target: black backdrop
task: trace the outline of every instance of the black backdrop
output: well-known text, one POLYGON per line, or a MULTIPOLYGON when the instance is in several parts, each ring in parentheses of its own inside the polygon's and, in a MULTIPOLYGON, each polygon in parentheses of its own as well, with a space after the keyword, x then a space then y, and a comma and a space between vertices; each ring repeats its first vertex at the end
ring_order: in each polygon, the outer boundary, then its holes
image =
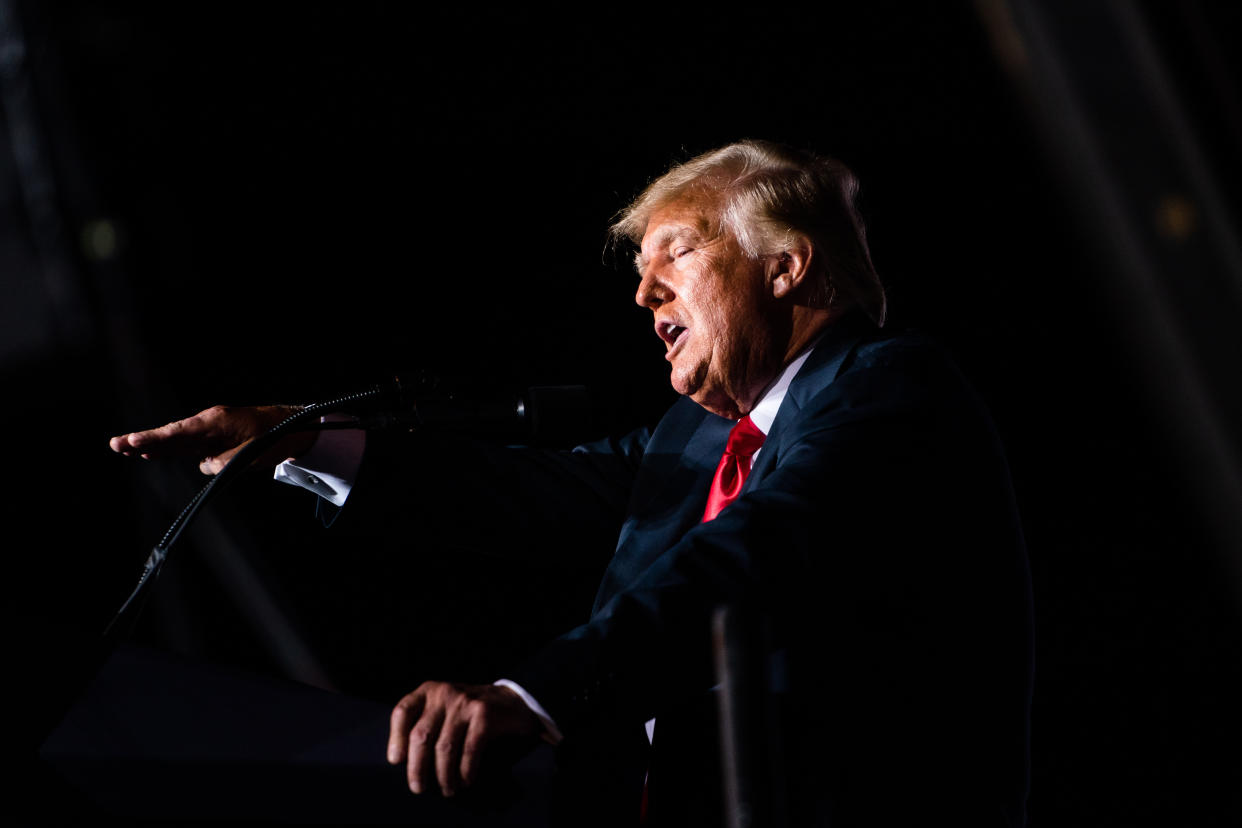
MULTIPOLYGON (((427 369, 497 387, 580 382, 606 390, 611 408, 598 427, 614 431, 653 421, 671 400, 661 346, 633 299, 629 256, 604 249, 608 218, 668 163, 740 137, 770 137, 838 155, 859 173, 875 262, 890 289, 895 323, 921 327, 948 343, 991 406, 1008 446, 1030 545, 1037 597, 1038 659, 1031 811, 1036 824, 1230 823, 1242 815, 1237 754, 1240 622, 1231 556, 1202 530, 1207 520, 1175 461, 1180 450, 1144 389, 1149 379, 1128 344, 1080 222, 970 3, 832 5, 815 13, 696 16, 615 8, 580 19, 529 11, 430 12, 400 4, 139 9, 124 4, 71 2, 21 9, 86 323, 6 361, 13 402, 3 416, 19 474, 9 480, 11 525, 45 533, 17 563, 15 666, 38 714, 23 745, 35 744, 80 676, 74 649, 104 623, 172 508, 152 505, 143 470, 106 452, 107 436, 181 416, 215 402, 321 399, 405 371, 427 369), (91 248, 89 233, 103 226, 116 244, 91 248)), ((480 675, 582 611, 547 597, 590 581, 577 573, 533 573, 428 559, 408 564, 405 608, 423 629, 382 639, 373 586, 340 581, 341 552, 308 527, 302 499, 253 479, 220 508, 252 537, 259 568, 293 611, 339 687, 379 697, 439 669, 480 675), (498 634, 496 615, 533 602, 542 609, 498 634)), ((209 544, 184 552, 176 610, 148 614, 139 639, 257 670, 279 672, 231 598, 204 573, 209 544)), ((1222 150, 1211 107, 1187 92, 1225 182, 1236 183, 1237 159, 1222 150)), ((1173 68, 1186 66, 1184 31, 1152 10, 1173 68)))

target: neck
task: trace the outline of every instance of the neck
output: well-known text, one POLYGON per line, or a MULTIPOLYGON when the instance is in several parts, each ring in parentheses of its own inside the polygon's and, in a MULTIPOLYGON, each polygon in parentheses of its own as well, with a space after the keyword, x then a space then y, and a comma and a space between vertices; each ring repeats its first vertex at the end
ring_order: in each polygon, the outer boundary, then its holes
POLYGON ((722 414, 732 419, 737 419, 750 412, 767 391, 780 377, 784 370, 828 329, 841 316, 841 312, 834 312, 822 309, 799 306, 793 309, 791 319, 790 334, 786 342, 783 359, 766 381, 757 387, 745 406, 739 406, 736 415, 722 414))
POLYGON ((800 306, 793 309, 791 330, 782 365, 786 366, 799 355, 842 315, 838 311, 800 306))

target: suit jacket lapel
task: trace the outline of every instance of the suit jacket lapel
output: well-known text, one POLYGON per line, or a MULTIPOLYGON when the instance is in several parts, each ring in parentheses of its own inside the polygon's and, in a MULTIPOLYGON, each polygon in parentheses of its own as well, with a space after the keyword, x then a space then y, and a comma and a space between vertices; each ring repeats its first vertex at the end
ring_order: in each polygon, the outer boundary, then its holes
POLYGON ((825 334, 791 383, 754 466, 743 488, 743 493, 767 475, 777 462, 783 448, 783 438, 788 431, 787 426, 797 420, 804 405, 814 396, 835 381, 846 362, 870 329, 874 330, 869 321, 846 318, 825 334))
POLYGON ((684 397, 661 422, 648 444, 625 522, 622 527, 616 551, 605 574, 596 598, 596 610, 682 536, 701 520, 711 482, 733 422, 708 412, 684 397))

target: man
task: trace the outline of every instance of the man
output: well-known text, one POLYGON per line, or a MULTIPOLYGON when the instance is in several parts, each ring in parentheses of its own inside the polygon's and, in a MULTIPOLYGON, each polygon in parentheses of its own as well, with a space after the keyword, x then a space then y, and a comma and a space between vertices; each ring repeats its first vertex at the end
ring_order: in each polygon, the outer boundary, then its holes
MULTIPOLYGON (((960 825, 1018 825, 1023 823, 1031 671, 1029 577, 1005 464, 987 415, 942 352, 918 337, 881 334, 886 301, 868 252, 852 174, 836 161, 752 140, 707 153, 667 172, 622 213, 613 235, 639 243, 637 303, 651 310, 681 399, 654 430, 552 456, 496 452, 487 463, 525 484, 508 488, 497 498, 546 502, 546 492, 626 492, 624 514, 609 514, 614 499, 599 497, 598 519, 623 521, 589 621, 554 641, 498 684, 479 687, 428 681, 401 700, 393 711, 387 759, 406 764, 411 790, 455 793, 471 784, 489 753, 539 736, 558 743, 568 774, 564 819, 585 824, 635 824, 639 798, 647 797, 649 824, 719 824, 718 767, 709 620, 717 606, 739 607, 771 628, 772 689, 785 727, 776 759, 784 764, 791 824, 870 825, 941 819, 960 825), (647 722, 650 752, 637 737, 647 722)), ((113 438, 114 449, 148 455, 190 447, 210 474, 283 409, 217 409, 159 429, 113 438)), ((404 448, 374 441, 346 509, 382 502, 400 482, 404 448)))

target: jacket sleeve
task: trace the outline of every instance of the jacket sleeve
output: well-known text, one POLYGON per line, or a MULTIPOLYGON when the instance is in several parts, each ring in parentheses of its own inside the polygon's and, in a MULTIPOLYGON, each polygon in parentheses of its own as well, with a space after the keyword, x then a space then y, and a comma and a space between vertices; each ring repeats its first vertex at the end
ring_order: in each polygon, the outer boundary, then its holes
POLYGON ((358 480, 336 523, 346 532, 366 531, 384 543, 435 549, 473 549, 486 554, 552 564, 597 565, 610 555, 648 435, 646 429, 562 451, 494 445, 428 430, 419 432, 378 432, 369 436, 358 480))

